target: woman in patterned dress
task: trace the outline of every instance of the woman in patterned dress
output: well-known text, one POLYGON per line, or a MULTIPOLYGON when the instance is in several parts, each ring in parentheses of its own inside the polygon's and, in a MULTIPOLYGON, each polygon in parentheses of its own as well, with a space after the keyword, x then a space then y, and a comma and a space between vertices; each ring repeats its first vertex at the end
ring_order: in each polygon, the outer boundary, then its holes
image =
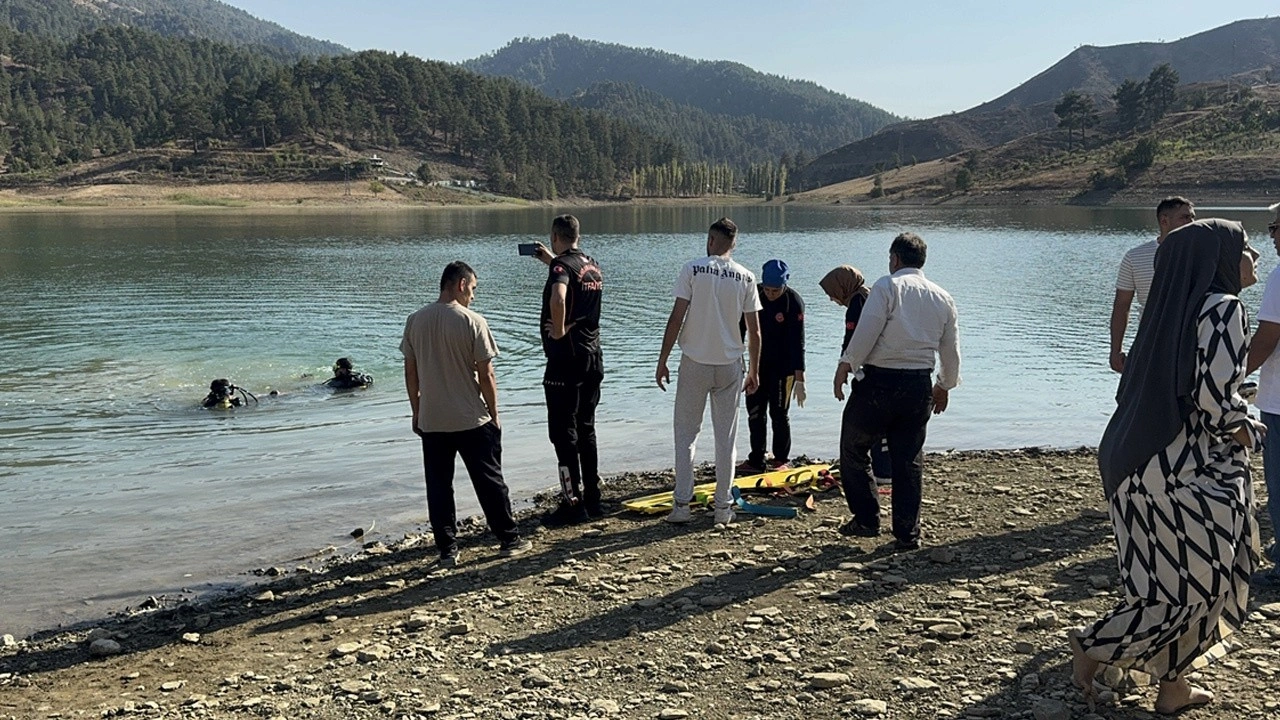
POLYGON ((1092 680, 1101 663, 1149 674, 1159 682, 1155 711, 1166 714, 1212 701, 1212 693, 1188 684, 1185 674, 1226 653, 1222 641, 1243 623, 1246 615, 1249 581, 1258 559, 1248 449, 1259 447, 1266 427, 1248 416, 1246 403, 1239 395, 1248 349, 1248 317, 1238 296, 1242 288, 1256 283, 1256 254, 1238 223, 1215 219, 1196 222, 1169 233, 1158 251, 1152 289, 1117 395, 1118 406, 1099 444, 1099 464, 1115 532, 1125 599, 1096 623, 1072 633, 1073 678, 1092 708, 1097 695, 1092 680))

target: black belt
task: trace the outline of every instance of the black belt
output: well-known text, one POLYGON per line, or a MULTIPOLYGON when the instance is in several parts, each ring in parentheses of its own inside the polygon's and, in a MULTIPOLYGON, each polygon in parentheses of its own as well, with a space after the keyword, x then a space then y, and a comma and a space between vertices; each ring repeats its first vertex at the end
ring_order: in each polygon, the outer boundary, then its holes
POLYGON ((888 368, 871 365, 863 365, 863 374, 867 376, 876 375, 919 376, 929 377, 933 374, 933 369, 914 369, 888 368))

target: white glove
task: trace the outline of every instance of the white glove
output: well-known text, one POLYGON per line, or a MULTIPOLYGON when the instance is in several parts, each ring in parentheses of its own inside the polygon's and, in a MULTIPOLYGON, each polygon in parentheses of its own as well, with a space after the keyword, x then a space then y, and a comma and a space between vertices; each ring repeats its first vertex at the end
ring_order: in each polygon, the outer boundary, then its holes
POLYGON ((797 405, 803 409, 807 396, 804 381, 797 381, 793 383, 793 395, 797 405))

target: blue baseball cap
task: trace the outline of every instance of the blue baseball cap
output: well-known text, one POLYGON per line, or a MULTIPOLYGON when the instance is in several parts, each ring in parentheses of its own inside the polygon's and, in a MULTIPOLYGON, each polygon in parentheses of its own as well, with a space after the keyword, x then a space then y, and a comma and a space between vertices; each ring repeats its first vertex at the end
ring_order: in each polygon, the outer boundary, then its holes
POLYGON ((762 284, 767 287, 782 287, 786 285, 789 278, 789 270, 788 266, 784 261, 777 259, 771 259, 764 264, 761 279, 762 284))

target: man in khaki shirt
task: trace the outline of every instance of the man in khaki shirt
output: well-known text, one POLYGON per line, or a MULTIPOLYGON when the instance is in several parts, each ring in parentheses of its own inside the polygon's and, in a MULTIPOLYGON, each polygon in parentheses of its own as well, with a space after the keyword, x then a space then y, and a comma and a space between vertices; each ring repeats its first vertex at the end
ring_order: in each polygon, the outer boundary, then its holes
POLYGON ((501 467, 501 429, 498 411, 496 381, 492 361, 499 353, 485 318, 469 308, 475 296, 478 276, 467 264, 457 260, 444 268, 438 299, 408 316, 400 348, 404 357, 406 390, 412 408, 413 430, 422 440, 428 511, 441 565, 452 568, 458 561, 453 483, 456 456, 461 455, 489 526, 501 542, 500 551, 504 557, 526 553, 533 545, 519 536, 501 467))

